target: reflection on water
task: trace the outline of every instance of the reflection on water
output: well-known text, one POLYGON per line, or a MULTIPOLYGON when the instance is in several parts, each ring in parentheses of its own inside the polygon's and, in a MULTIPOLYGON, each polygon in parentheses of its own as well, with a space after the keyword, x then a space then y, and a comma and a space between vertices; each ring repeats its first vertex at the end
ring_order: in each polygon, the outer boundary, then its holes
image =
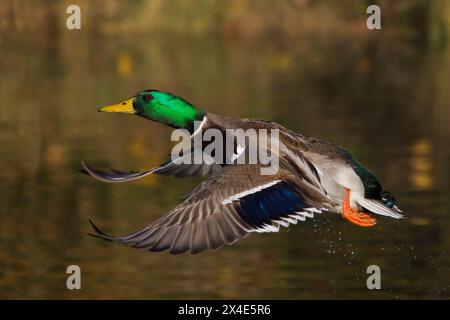
POLYGON ((429 189, 433 187, 432 165, 431 158, 432 155, 431 144, 429 140, 421 139, 412 145, 411 170, 411 184, 417 189, 421 190, 425 190, 429 189))
POLYGON ((450 67, 448 51, 431 52, 419 46, 377 45, 378 38, 353 43, 341 35, 324 41, 312 39, 290 43, 261 38, 251 42, 212 36, 181 37, 156 35, 150 38, 98 36, 94 39, 79 33, 45 44, 19 43, 1 52, 0 95, 0 297, 7 298, 373 298, 413 298, 449 297, 450 273, 449 169, 448 90, 450 67), (381 218, 377 227, 365 229, 350 225, 337 215, 324 215, 276 234, 252 236, 230 247, 196 256, 147 253, 96 240, 85 235, 90 231, 89 217, 110 233, 119 234, 133 231, 158 217, 178 203, 181 196, 197 184, 198 180, 151 176, 133 183, 115 185, 103 184, 77 172, 81 159, 103 168, 144 169, 163 161, 170 150, 169 129, 136 117, 96 113, 97 107, 119 101, 141 89, 149 87, 172 91, 213 112, 240 117, 249 116, 273 120, 302 133, 327 139, 346 146, 381 178, 386 188, 395 194, 408 219, 400 222, 381 218), (71 264, 81 265, 83 290, 74 292, 65 289, 65 268, 71 264), (382 290, 374 292, 366 289, 366 266, 378 264, 382 271, 382 290))

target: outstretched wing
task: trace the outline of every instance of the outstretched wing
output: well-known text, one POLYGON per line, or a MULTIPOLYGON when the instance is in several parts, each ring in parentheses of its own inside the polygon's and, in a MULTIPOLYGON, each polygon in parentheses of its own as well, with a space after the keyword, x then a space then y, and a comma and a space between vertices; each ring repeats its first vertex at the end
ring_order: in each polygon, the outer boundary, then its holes
POLYGON ((207 176, 218 172, 222 170, 222 166, 212 161, 204 162, 200 164, 194 164, 193 160, 187 163, 183 161, 188 158, 192 160, 192 153, 188 153, 185 155, 175 159, 170 159, 155 167, 144 171, 132 171, 126 172, 113 169, 109 172, 92 168, 82 161, 81 163, 83 168, 79 171, 90 175, 96 179, 105 182, 111 183, 126 182, 139 179, 151 174, 168 175, 173 175, 176 177, 185 177, 189 176, 193 177, 198 176, 207 176))
POLYGON ((270 176, 260 175, 260 165, 231 165, 224 168, 220 173, 213 176, 199 185, 185 200, 171 211, 156 221, 139 231, 122 237, 116 237, 105 234, 93 224, 96 233, 94 236, 138 248, 145 248, 152 251, 170 250, 174 254, 189 251, 194 254, 209 249, 217 249, 225 244, 231 244, 253 232, 277 232, 280 226, 287 226, 304 220, 308 217, 312 218, 315 212, 321 212, 320 204, 323 194, 302 179, 298 178, 286 170, 280 169, 278 174, 270 176))

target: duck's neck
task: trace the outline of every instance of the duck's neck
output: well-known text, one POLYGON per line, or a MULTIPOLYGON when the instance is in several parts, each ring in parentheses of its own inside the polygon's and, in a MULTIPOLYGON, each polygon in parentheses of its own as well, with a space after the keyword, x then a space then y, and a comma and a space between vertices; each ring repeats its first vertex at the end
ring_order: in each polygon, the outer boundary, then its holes
POLYGON ((163 115, 156 120, 161 123, 176 129, 183 129, 188 130, 192 135, 197 128, 198 128, 200 123, 206 118, 205 112, 197 109, 192 110, 183 110, 174 114, 170 111, 168 115, 163 115))

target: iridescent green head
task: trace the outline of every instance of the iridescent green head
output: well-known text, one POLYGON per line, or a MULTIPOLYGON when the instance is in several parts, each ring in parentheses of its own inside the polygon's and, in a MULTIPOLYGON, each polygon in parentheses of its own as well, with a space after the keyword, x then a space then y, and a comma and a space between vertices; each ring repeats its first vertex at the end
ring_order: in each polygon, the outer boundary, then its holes
POLYGON ((174 128, 182 128, 193 132, 194 128, 194 122, 203 120, 205 112, 196 108, 193 105, 182 98, 170 93, 154 90, 142 90, 130 99, 119 104, 103 107, 98 110, 100 112, 115 112, 135 114, 151 120, 156 121, 174 128))

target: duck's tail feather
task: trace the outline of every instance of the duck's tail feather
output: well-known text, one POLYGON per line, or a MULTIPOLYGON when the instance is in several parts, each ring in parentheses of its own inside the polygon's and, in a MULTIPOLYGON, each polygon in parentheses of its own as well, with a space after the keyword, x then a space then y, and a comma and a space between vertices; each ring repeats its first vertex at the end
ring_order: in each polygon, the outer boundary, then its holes
POLYGON ((399 209, 395 206, 391 208, 387 207, 383 202, 378 200, 370 199, 363 198, 363 199, 358 200, 358 203, 366 209, 371 212, 376 214, 390 217, 395 219, 399 219, 404 218, 404 216, 399 209))

